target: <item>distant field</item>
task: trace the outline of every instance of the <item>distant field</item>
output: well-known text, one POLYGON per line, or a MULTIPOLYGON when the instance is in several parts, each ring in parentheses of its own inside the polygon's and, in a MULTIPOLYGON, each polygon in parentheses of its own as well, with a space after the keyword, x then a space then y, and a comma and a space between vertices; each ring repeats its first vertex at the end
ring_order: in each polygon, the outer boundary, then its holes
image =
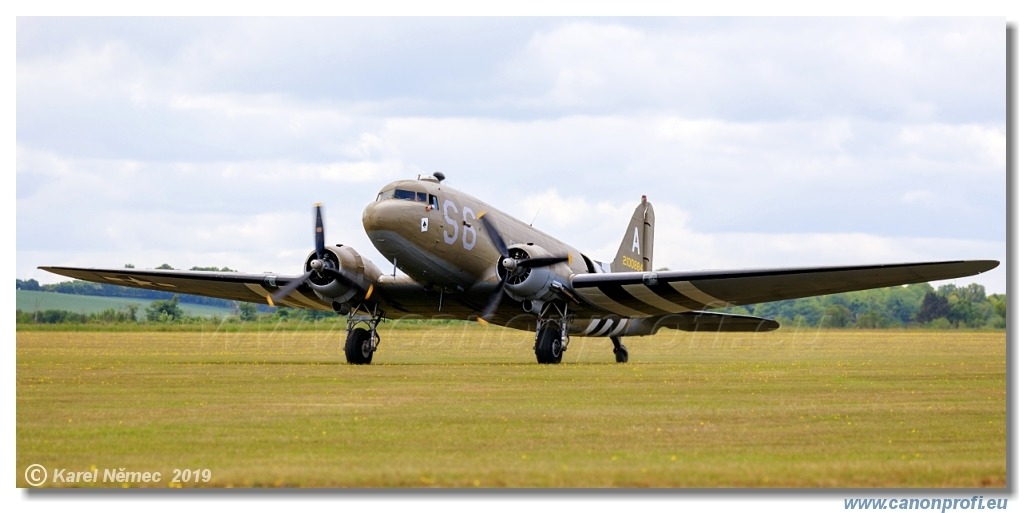
POLYGON ((939 331, 779 331, 767 334, 695 335, 667 331, 655 337, 627 340, 632 362, 616 366, 607 339, 573 339, 563 365, 544 367, 533 362, 531 334, 469 323, 455 327, 388 330, 372 366, 345 365, 340 332, 190 333, 127 333, 17 332, 17 486, 26 487, 25 471, 33 463, 54 470, 120 469, 163 472, 165 488, 174 469, 210 469, 211 480, 184 487, 782 487, 922 487, 1006 487, 1006 342, 1004 332, 939 331))
MULTIPOLYGON (((152 300, 129 298, 90 296, 37 291, 16 290, 16 308, 25 312, 29 312, 49 310, 62 310, 85 314, 96 313, 107 309, 122 310, 130 303, 139 304, 139 317, 144 317, 146 308, 151 304, 152 300)), ((208 306, 179 303, 179 307, 189 316, 204 317, 228 315, 232 313, 230 309, 208 306)))

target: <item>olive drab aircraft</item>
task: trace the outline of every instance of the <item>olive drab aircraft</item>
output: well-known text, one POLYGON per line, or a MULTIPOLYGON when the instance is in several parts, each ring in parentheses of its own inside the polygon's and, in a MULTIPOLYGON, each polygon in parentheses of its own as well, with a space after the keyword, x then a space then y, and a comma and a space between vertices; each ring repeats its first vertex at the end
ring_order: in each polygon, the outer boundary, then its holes
POLYGON ((314 210, 314 250, 304 259, 304 273, 292 275, 194 271, 40 267, 52 273, 94 282, 243 301, 336 312, 347 317, 346 360, 353 364, 369 364, 381 343, 377 327, 387 319, 413 317, 475 320, 535 332, 534 350, 538 363, 559 364, 572 336, 609 337, 616 362, 627 362, 629 353, 621 338, 651 335, 662 329, 725 332, 764 332, 780 327, 775 320, 711 311, 718 308, 970 276, 995 268, 999 262, 986 260, 721 271, 653 271, 654 209, 645 196, 635 210, 614 259, 604 263, 444 183, 444 174, 429 176, 387 184, 364 210, 362 221, 371 243, 401 273, 385 273, 350 246, 326 244, 322 208, 318 203, 314 210))

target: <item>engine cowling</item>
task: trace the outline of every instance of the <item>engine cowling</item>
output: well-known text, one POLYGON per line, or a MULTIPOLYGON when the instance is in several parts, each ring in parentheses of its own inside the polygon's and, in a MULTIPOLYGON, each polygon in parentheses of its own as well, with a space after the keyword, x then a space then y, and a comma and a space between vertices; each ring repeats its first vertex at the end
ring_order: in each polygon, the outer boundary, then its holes
MULTIPOLYGON (((367 286, 375 283, 382 273, 377 266, 370 261, 361 257, 355 249, 345 246, 334 247, 325 247, 323 256, 324 264, 329 267, 346 271, 355 276, 363 277, 367 286)), ((338 279, 330 274, 313 272, 309 277, 308 284, 321 299, 329 302, 346 303, 355 298, 361 298, 367 289, 354 286, 350 283, 338 279)), ((305 261, 304 269, 307 273, 313 269, 313 263, 317 258, 316 251, 312 251, 305 261)))
POLYGON ((569 281, 570 269, 563 263, 533 267, 518 266, 519 263, 533 258, 552 257, 549 252, 535 245, 519 244, 508 247, 508 258, 504 258, 498 261, 496 267, 498 274, 505 282, 505 290, 513 298, 519 301, 536 301, 545 302, 554 300, 562 297, 561 291, 569 281))

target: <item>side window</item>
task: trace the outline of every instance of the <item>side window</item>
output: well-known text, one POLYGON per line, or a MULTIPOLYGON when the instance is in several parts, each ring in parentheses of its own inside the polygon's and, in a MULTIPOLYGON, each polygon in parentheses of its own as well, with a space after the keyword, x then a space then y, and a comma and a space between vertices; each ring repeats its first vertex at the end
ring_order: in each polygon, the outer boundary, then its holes
POLYGON ((434 195, 430 194, 432 195, 429 195, 429 205, 432 210, 436 210, 440 208, 439 207, 438 198, 434 195))

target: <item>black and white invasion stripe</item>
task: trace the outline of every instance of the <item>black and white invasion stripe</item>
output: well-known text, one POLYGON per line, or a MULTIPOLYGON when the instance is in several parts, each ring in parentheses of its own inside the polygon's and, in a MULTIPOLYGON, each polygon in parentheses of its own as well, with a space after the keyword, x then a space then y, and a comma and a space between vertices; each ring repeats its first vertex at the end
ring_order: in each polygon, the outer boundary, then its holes
POLYGON ((628 283, 600 282, 573 284, 575 292, 593 306, 614 314, 630 317, 643 317, 685 312, 727 306, 727 302, 707 294, 689 281, 668 282, 660 281, 652 284, 646 283, 628 283))

